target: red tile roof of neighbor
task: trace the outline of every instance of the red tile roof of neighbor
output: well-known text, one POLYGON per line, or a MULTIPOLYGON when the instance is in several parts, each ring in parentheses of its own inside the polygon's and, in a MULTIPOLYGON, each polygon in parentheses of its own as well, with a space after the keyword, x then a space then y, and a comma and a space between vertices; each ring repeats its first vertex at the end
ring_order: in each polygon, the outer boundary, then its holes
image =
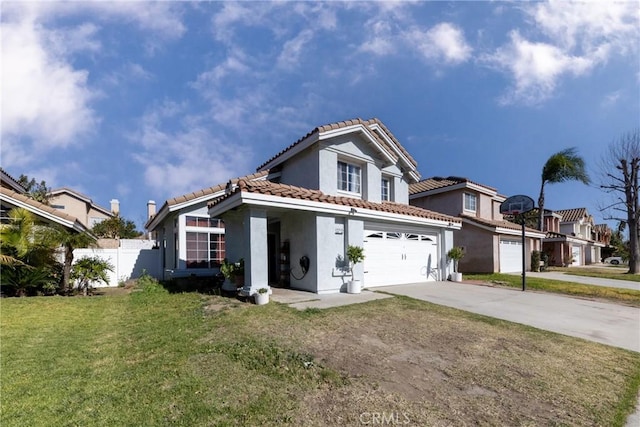
POLYGON ((320 126, 315 128, 268 160, 257 168, 258 171, 268 164, 292 149, 310 136, 316 133, 320 133, 356 125, 362 125, 370 129, 374 137, 385 149, 394 160, 397 160, 397 156, 394 153, 394 151, 384 139, 375 131, 370 127, 375 124, 379 126, 388 136, 392 140, 396 147, 409 161, 416 168, 418 163, 413 158, 404 148, 397 139, 379 119, 375 118, 364 120, 360 118, 355 119, 347 120, 320 126))
POLYGON ((409 189, 409 194, 415 194, 456 185, 464 183, 474 184, 492 191, 497 191, 495 188, 472 181, 467 178, 461 177, 450 176, 448 177, 433 177, 425 179, 416 183, 410 184, 409 189))
MULTIPOLYGON (((462 214, 461 218, 465 219, 470 220, 479 224, 491 227, 502 228, 521 231, 523 227, 519 224, 504 220, 493 220, 482 218, 480 218, 468 215, 462 214)), ((525 227, 526 232, 545 234, 539 230, 528 227, 525 227)))
POLYGON ((458 218, 435 212, 405 204, 390 202, 377 203, 349 197, 335 196, 327 195, 318 190, 312 190, 300 187, 284 184, 275 183, 270 181, 250 181, 242 179, 237 182, 237 187, 234 191, 215 200, 210 203, 209 207, 213 206, 240 192, 253 193, 325 203, 367 209, 377 211, 411 216, 450 222, 459 224, 462 221, 458 218))
POLYGON ((573 208, 575 209, 557 210, 553 212, 562 215, 562 222, 568 222, 579 221, 585 218, 592 221, 592 217, 588 214, 586 208, 573 208))

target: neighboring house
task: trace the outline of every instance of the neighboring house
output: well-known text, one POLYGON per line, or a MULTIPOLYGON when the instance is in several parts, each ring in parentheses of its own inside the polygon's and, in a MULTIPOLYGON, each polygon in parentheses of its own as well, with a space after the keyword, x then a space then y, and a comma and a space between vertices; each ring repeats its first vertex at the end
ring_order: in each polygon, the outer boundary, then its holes
POLYGON ((53 190, 48 193, 50 206, 60 211, 75 217, 89 229, 98 223, 104 220, 112 217, 119 212, 119 202, 115 199, 111 201, 111 211, 96 204, 87 196, 69 188, 64 187, 53 190))
MULTIPOLYGON (((3 185, 0 189, 0 207, 2 214, 2 222, 6 221, 8 213, 12 208, 23 208, 31 212, 35 217, 38 222, 54 225, 56 224, 64 227, 70 230, 81 232, 87 231, 87 229, 77 218, 59 211, 47 205, 41 203, 23 194, 18 193, 8 188, 3 185)), ((1 180, 4 184, 4 179, 1 180)))
POLYGON ((602 249, 606 246, 607 233, 597 233, 602 228, 595 229, 593 218, 585 208, 573 208, 575 209, 558 210, 551 212, 545 212, 545 226, 546 236, 543 242, 543 251, 549 256, 549 265, 557 266, 584 265, 600 262, 602 249))
POLYGON ((351 277, 345 257, 348 244, 364 247, 365 261, 355 266, 354 277, 363 281, 364 286, 393 285, 446 279, 451 269, 445 254, 453 245, 453 232, 461 227, 461 219, 409 205, 409 185, 419 181, 418 165, 389 130, 377 119, 353 119, 316 128, 259 167, 257 172, 269 174, 265 180, 243 179, 229 182, 224 195, 209 203, 209 217, 224 219, 226 235, 226 256, 233 262, 243 259, 245 263, 244 293, 251 294, 259 288, 272 284, 289 285, 293 288, 319 293, 332 293, 341 291, 351 277))
MULTIPOLYGON (((208 213, 207 204, 218 197, 223 196, 228 183, 224 183, 167 200, 156 213, 155 201, 148 201, 148 220, 145 227, 152 235, 158 243, 160 251, 160 261, 162 274, 160 278, 164 280, 194 275, 199 276, 210 276, 219 271, 219 267, 226 256, 225 247, 225 234, 224 223, 218 219, 210 218, 208 213)), ((262 172, 244 177, 247 180, 265 180, 268 172, 262 172)), ((238 179, 231 180, 233 184, 237 183, 238 179)))
POLYGON ((1 168, 0 169, 0 185, 5 188, 12 190, 17 193, 22 194, 26 194, 26 189, 16 180, 10 175, 1 168))
MULTIPOLYGON (((433 177, 410 185, 409 190, 409 198, 412 205, 462 218, 463 228, 454 232, 454 244, 464 249, 465 255, 459 262, 460 272, 492 273, 497 272, 522 272, 522 226, 505 220, 500 212, 500 205, 507 198, 499 194, 496 189, 461 177, 433 177)), ((541 250, 541 242, 545 234, 535 229, 525 228, 525 261, 527 270, 531 270, 531 250, 541 250)))

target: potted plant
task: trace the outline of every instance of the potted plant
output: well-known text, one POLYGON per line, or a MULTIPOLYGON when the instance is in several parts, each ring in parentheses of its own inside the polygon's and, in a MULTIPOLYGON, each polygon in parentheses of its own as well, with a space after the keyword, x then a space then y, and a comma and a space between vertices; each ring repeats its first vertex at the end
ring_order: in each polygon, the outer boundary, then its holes
POLYGON ((451 275, 451 280, 455 282, 462 282, 462 273, 458 272, 458 261, 464 257, 464 252, 463 248, 458 246, 454 246, 448 251, 447 256, 450 260, 454 261, 453 262, 453 271, 454 271, 451 275))
POLYGON ((235 263, 231 263, 225 258, 222 263, 220 267, 220 271, 225 278, 225 280, 222 286, 222 291, 229 293, 233 293, 237 292, 237 287, 235 283, 235 277, 236 265, 235 263))
POLYGON ((268 303, 269 301, 269 289, 265 287, 263 287, 258 289, 254 296, 255 303, 258 305, 264 305, 268 303))
POLYGON ((363 261, 365 257, 364 254, 364 250, 362 247, 358 246, 349 245, 347 249, 347 254, 346 254, 350 264, 351 277, 351 281, 347 282, 347 292, 351 294, 360 293, 362 288, 361 280, 354 278, 354 269, 355 265, 363 261))

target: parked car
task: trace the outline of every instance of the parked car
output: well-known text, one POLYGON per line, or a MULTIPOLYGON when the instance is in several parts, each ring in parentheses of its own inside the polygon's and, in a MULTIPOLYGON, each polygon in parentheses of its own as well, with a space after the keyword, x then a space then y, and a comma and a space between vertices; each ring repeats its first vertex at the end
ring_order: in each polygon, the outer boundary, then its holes
POLYGON ((614 257, 609 257, 604 259, 604 263, 606 263, 616 265, 620 264, 623 262, 622 257, 618 256, 612 256, 614 257))

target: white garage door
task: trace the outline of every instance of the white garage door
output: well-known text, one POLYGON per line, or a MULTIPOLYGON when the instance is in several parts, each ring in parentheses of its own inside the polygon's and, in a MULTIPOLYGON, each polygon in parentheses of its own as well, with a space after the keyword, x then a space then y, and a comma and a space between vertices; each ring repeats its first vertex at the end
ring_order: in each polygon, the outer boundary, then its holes
POLYGON ((434 270, 437 266, 437 237, 433 235, 399 232, 392 232, 365 230, 364 249, 365 256, 364 265, 364 286, 379 286, 420 282, 436 280, 436 274, 434 270))
POLYGON ((582 252, 581 249, 583 249, 579 246, 573 246, 572 249, 572 254, 573 260, 572 265, 581 265, 581 256, 582 252))
POLYGON ((500 239, 500 272, 504 273, 517 272, 522 272, 522 241, 513 239, 500 239))

